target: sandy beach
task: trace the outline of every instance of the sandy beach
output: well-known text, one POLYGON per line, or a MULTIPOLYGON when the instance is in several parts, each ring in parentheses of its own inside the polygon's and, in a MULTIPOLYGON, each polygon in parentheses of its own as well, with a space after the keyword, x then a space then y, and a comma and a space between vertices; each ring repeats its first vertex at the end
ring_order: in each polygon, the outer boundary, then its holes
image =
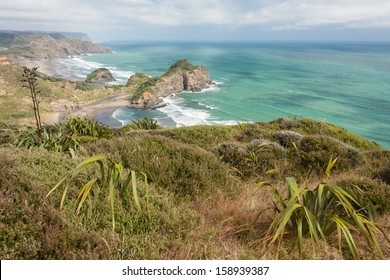
MULTIPOLYGON (((64 99, 56 100, 49 105, 51 112, 43 113, 43 122, 46 124, 57 124, 63 120, 67 115, 71 115, 81 117, 85 117, 89 119, 94 119, 108 124, 113 127, 119 127, 123 125, 112 117, 112 113, 119 108, 129 106, 131 103, 131 96, 127 93, 116 93, 101 99, 80 105, 76 104, 64 99), (68 108, 76 108, 70 110, 68 108)), ((39 60, 25 59, 19 59, 14 63, 21 66, 25 66, 29 68, 38 67, 38 71, 49 76, 75 81, 80 80, 80 79, 68 72, 65 66, 54 59, 43 59, 39 60)))
MULTIPOLYGON (((117 93, 98 100, 89 102, 82 105, 74 105, 75 109, 68 112, 58 110, 54 110, 54 112, 46 113, 44 116, 44 124, 55 124, 61 122, 67 115, 71 115, 79 117, 84 117, 90 119, 95 119, 104 123, 108 124, 113 127, 120 127, 121 123, 117 121, 112 117, 112 113, 119 108, 129 106, 131 103, 131 96, 127 93, 117 93)), ((66 100, 60 100, 56 101, 60 106, 66 103, 66 100)))
POLYGON ((41 59, 37 60, 33 59, 20 58, 16 60, 15 59, 14 63, 20 66, 25 66, 29 68, 38 67, 38 71, 48 76, 65 79, 67 80, 74 81, 78 81, 83 80, 78 77, 70 73, 64 64, 60 63, 57 59, 41 59))

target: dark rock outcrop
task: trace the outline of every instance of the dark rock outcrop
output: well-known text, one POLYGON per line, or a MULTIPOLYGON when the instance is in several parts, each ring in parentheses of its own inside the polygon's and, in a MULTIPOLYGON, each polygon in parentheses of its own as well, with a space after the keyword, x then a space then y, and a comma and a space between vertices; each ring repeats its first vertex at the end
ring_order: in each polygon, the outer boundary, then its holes
POLYGON ((104 84, 106 83, 115 81, 115 80, 110 71, 111 70, 109 70, 105 68, 100 68, 95 70, 87 76, 85 82, 89 83, 100 84, 104 84))

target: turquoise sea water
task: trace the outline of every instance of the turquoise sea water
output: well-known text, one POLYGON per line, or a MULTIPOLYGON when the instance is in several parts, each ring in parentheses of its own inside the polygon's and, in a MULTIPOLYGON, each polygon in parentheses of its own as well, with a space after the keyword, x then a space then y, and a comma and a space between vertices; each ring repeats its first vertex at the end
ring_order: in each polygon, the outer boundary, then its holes
POLYGON ((113 116, 123 124, 130 123, 135 119, 145 116, 155 117, 164 126, 174 126, 204 124, 231 124, 239 122, 269 121, 279 117, 307 117, 332 123, 379 143, 385 147, 390 149, 390 43, 345 43, 341 42, 329 43, 288 42, 224 43, 141 43, 113 42, 104 44, 113 49, 114 54, 101 54, 61 61, 75 74, 84 77, 93 69, 101 66, 110 67, 119 83, 125 83, 130 75, 136 72, 141 72, 151 75, 161 75, 175 61, 185 58, 194 64, 208 66, 212 80, 217 84, 206 91, 198 93, 185 93, 165 98, 167 106, 154 110, 140 110, 125 108, 114 111, 113 116))

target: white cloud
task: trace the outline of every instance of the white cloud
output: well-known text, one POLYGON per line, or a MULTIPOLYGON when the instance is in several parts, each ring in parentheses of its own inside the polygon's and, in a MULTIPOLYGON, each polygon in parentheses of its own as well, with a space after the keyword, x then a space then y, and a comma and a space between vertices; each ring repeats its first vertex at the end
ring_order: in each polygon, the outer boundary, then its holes
POLYGON ((320 27, 343 28, 390 28, 390 0, 384 0, 252 0, 38 0, 14 0, 0 3, 0 23, 1 29, 27 29, 60 30, 107 31, 111 29, 127 29, 132 27, 141 28, 145 24, 157 27, 206 26, 230 29, 235 27, 256 26, 264 30, 281 29, 311 29, 320 27))
POLYGON ((378 27, 382 27, 386 28, 390 27, 390 2, 386 0, 373 0, 367 1, 355 0, 353 1, 349 0, 329 1, 319 0, 315 1, 301 0, 289 0, 265 7, 256 11, 249 12, 246 17, 248 24, 255 24, 276 29, 306 29, 321 26, 356 27, 363 28, 378 27))

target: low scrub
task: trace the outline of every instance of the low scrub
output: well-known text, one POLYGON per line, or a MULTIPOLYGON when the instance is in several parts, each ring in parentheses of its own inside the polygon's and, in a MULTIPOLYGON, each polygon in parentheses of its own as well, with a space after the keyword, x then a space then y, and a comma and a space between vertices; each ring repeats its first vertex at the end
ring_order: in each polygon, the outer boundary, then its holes
MULTIPOLYGON (((295 179, 290 177, 286 179, 286 187, 285 191, 288 197, 283 197, 281 192, 277 188, 273 188, 275 198, 274 205, 277 214, 268 231, 266 238, 270 246, 276 243, 292 237, 296 238, 298 248, 301 258, 303 254, 302 247, 303 239, 309 237, 312 241, 314 246, 320 249, 320 239, 327 241, 336 232, 340 251, 342 250, 344 241, 352 258, 357 259, 359 256, 358 244, 354 237, 354 233, 360 234, 366 241, 368 246, 374 250, 380 258, 384 258, 383 254, 378 241, 377 235, 386 236, 384 232, 378 227, 374 220, 373 209, 367 209, 362 207, 356 199, 340 187, 332 183, 321 183, 313 190, 309 190, 307 183, 301 186, 296 183, 295 179)), ((363 193, 358 189, 361 195, 363 193)))

